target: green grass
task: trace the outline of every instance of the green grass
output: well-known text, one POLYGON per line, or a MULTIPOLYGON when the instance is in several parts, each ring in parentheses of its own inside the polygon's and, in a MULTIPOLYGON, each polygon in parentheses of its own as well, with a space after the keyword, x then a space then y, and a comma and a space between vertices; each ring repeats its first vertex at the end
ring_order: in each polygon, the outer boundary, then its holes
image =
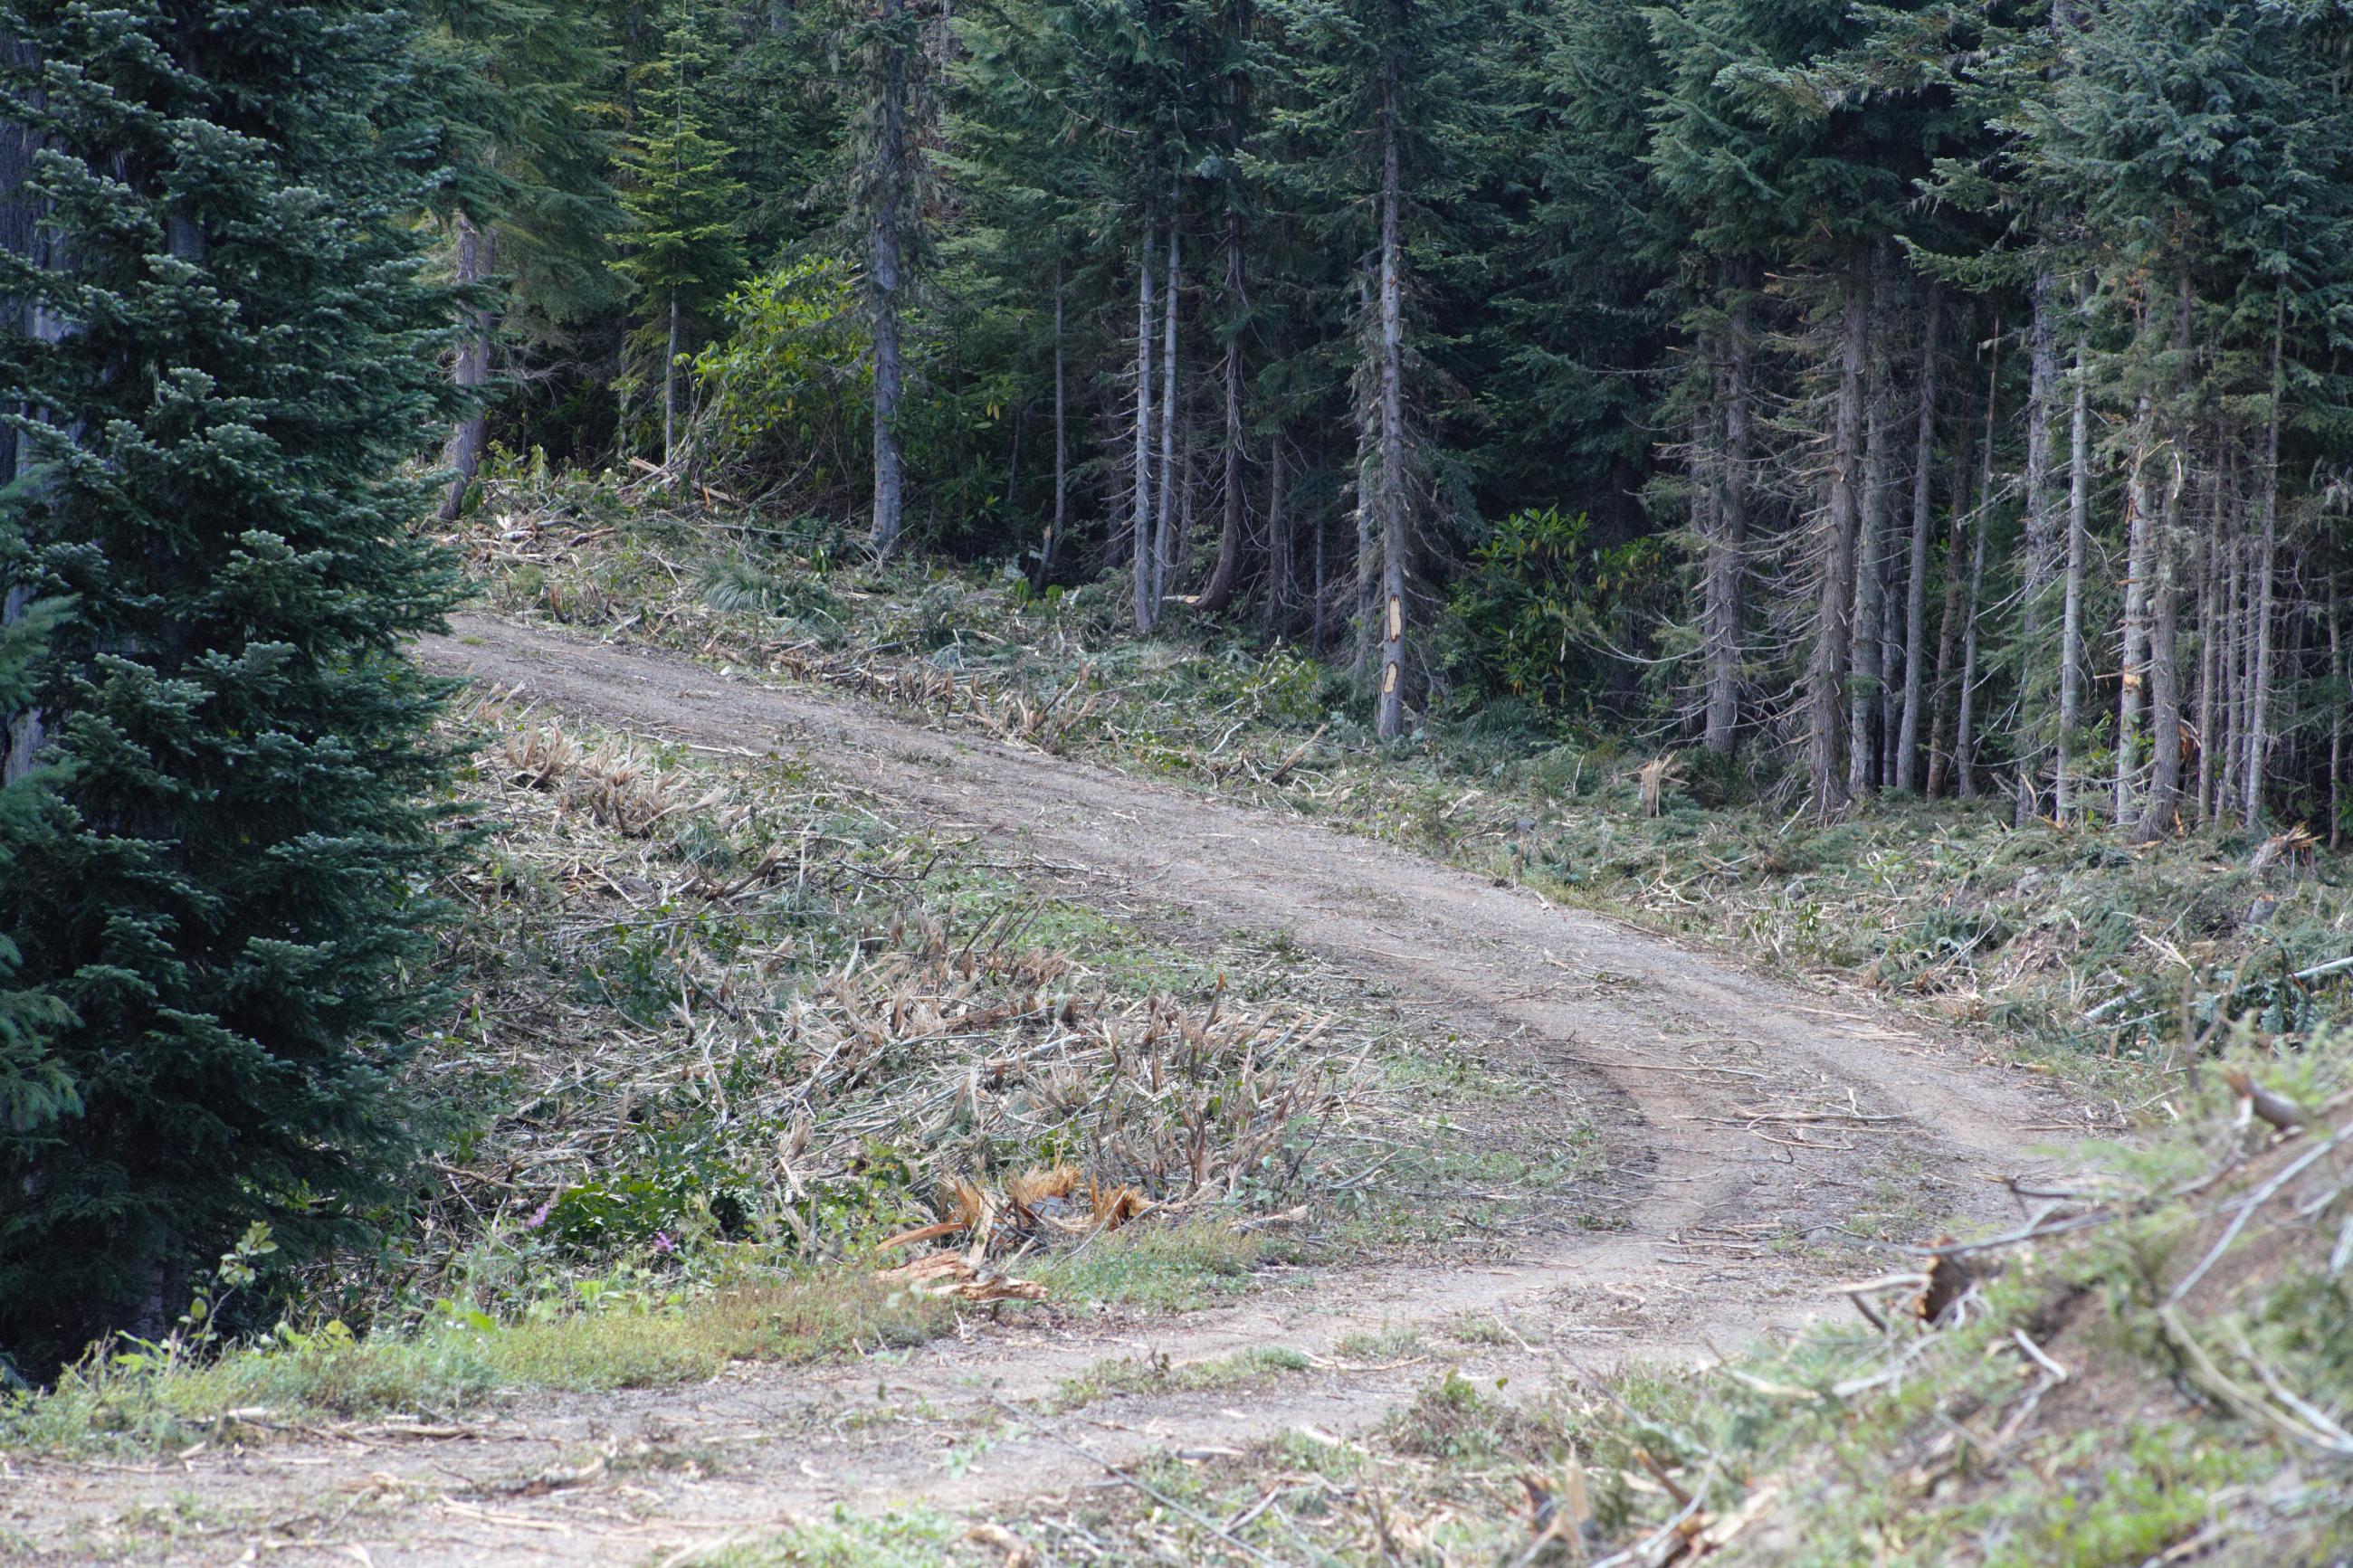
POLYGON ((256 1431, 309 1421, 462 1414, 492 1391, 527 1389, 589 1393, 707 1380, 733 1361, 809 1363, 923 1342, 953 1321, 947 1304, 886 1289, 860 1266, 823 1269, 766 1286, 730 1288, 677 1302, 550 1311, 504 1322, 477 1312, 444 1314, 417 1327, 355 1337, 335 1325, 308 1333, 290 1331, 211 1358, 139 1351, 93 1357, 63 1375, 46 1393, 0 1402, 0 1451, 173 1448, 245 1426, 256 1431))
POLYGON ((1198 1310, 1227 1300, 1249 1289, 1250 1274, 1269 1254, 1271 1243, 1217 1221, 1198 1220, 1177 1224, 1138 1224, 1096 1237, 1034 1271, 1053 1300, 1170 1311, 1198 1310))
POLYGON ((1265 1385, 1283 1374, 1306 1371, 1312 1363, 1304 1352, 1283 1347, 1249 1349, 1219 1358, 1175 1364, 1163 1356, 1143 1361, 1127 1358, 1098 1362, 1083 1373, 1061 1382, 1045 1407, 1051 1413, 1066 1413, 1108 1398, 1128 1395, 1200 1392, 1265 1385))

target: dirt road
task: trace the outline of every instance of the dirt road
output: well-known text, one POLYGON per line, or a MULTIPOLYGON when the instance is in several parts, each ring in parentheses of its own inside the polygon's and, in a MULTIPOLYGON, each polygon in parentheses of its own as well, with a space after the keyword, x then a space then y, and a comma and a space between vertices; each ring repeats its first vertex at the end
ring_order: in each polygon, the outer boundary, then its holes
POLYGON ((1482 1312, 1525 1327, 1521 1343, 1476 1348, 1471 1369, 1524 1378, 1631 1357, 1696 1354, 1830 1310, 1819 1279, 1769 1243, 1825 1232, 1894 1193, 1926 1214, 1989 1220, 2014 1211, 1992 1177, 2035 1168, 2041 1089, 1855 997, 1813 995, 1662 939, 1361 839, 1186 790, 737 677, 678 658, 470 616, 421 649, 426 663, 554 711, 641 733, 797 759, 931 821, 987 836, 1056 868, 1059 893, 1198 921, 1204 931, 1279 931, 1390 993, 1434 1031, 1516 1041, 1610 1133, 1630 1190, 1620 1229, 1557 1239, 1504 1268, 1401 1267, 1332 1275, 1111 1341, 1082 1325, 994 1331, 917 1352, 902 1363, 825 1373, 743 1367, 702 1388, 516 1402, 485 1432, 445 1440, 383 1433, 90 1476, 43 1468, 0 1479, 0 1559, 14 1528, 39 1560, 69 1561, 125 1508, 192 1496, 216 1523, 185 1532, 175 1557, 231 1562, 255 1544, 278 1562, 688 1562, 714 1544, 839 1507, 959 1506, 1103 1481, 1098 1464, 1176 1447, 1223 1446, 1296 1426, 1339 1433, 1377 1417, 1440 1368, 1322 1364, 1346 1332, 1482 1312), (1008 1413, 1103 1356, 1162 1352, 1181 1362, 1270 1343, 1299 1348, 1320 1363, 1268 1392, 1126 1397, 1060 1418, 1008 1413), (527 1495, 497 1483, 645 1442, 722 1455, 713 1473, 691 1478, 651 1468, 527 1495))

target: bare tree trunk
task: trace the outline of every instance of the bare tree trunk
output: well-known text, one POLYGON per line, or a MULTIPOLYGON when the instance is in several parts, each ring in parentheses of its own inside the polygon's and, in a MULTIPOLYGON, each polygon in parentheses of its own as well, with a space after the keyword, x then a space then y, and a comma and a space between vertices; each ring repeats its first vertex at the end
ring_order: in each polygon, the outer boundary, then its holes
POLYGON ((1164 605, 1171 587, 1170 580, 1175 561, 1177 521, 1175 503, 1177 477, 1176 456, 1178 413, 1177 321, 1179 299, 1179 247, 1181 221, 1179 192, 1172 182, 1165 296, 1163 300, 1164 334, 1162 352, 1157 537, 1153 555, 1155 605, 1164 605))
POLYGON ((1882 571, 1890 458, 1892 377, 1886 348, 1885 322, 1894 290, 1886 289, 1883 268, 1875 268, 1874 291, 1878 294, 1877 330, 1871 332, 1866 386, 1867 413, 1862 502, 1855 550, 1852 666, 1848 700, 1848 788, 1851 795, 1867 795, 1873 790, 1875 755, 1873 723, 1883 679, 1883 648, 1882 639, 1882 571))
POLYGON ((1890 786, 1901 790, 1913 790, 1917 777, 1926 659, 1926 593, 1931 539, 1936 395, 1942 295, 1933 285, 1927 289, 1915 445, 1913 509, 1905 606, 1905 652, 1902 717, 1890 786))
POLYGON ((2019 697, 2020 790, 2015 819, 2022 826, 2039 809, 2031 781, 2038 775, 2044 724, 2036 708, 2047 700, 2040 674, 2043 668, 2041 643, 2046 598, 2056 566, 2058 525, 2052 494, 2050 427, 2057 378, 2054 303, 2056 279, 2046 265, 2032 280, 2030 332, 2030 384, 2025 485, 2026 557, 2021 612, 2023 632, 2019 697))
POLYGON ((1740 654, 1743 640, 1751 416, 1749 379, 1751 305, 1745 279, 1735 279, 1736 295, 1727 319, 1724 397, 1725 432, 1718 500, 1706 549, 1704 636, 1707 658, 1704 746, 1716 754, 1730 754, 1736 742, 1740 654))
POLYGON ((1056 554, 1067 524, 1068 468, 1065 321, 1065 279, 1063 261, 1058 256, 1055 278, 1054 373, 1054 484, 1052 514, 1040 554, 1039 585, 1041 590, 1050 582, 1056 554))
POLYGON ((2353 705, 2353 696, 2348 696, 2348 668, 2342 643, 2340 593, 2337 580, 2332 576, 2327 608, 2330 666, 2336 696, 2332 704, 2329 778, 2330 824, 2327 842, 2333 852, 2343 847, 2346 814, 2344 796, 2347 710, 2353 705))
POLYGON ((2237 535, 2235 512, 2226 510, 2218 476, 2215 520, 2219 548, 2228 551, 2228 574, 2218 663, 2222 682, 2221 697, 2222 732, 2218 755, 2214 815, 2218 819, 2230 816, 2234 808, 2243 713, 2243 628, 2246 577, 2243 548, 2237 535))
POLYGON ((1840 381, 1835 405, 1832 462, 1814 646, 1809 670, 1809 772, 1812 803, 1818 816, 1827 819, 1845 805, 1847 797, 1840 766, 1844 741, 1844 689, 1851 658, 1849 614, 1854 591, 1863 422, 1862 385, 1869 319, 1869 278, 1866 262, 1858 256, 1843 285, 1840 381))
POLYGON ((1328 585, 1326 557, 1326 521, 1320 512, 1314 515, 1313 529, 1313 586, 1314 594, 1310 638, 1310 652, 1313 657, 1321 658, 1326 643, 1328 585))
POLYGON ((2062 824, 2073 820, 2075 805, 2073 772, 2074 749, 2082 720, 2085 675, 2083 626, 2083 600, 2087 555, 2090 472, 2087 355, 2080 338, 2073 353, 2073 385, 2071 432, 2070 487, 2062 631, 2060 707, 2054 773, 2054 816, 2062 824))
POLYGON ((2216 529, 2219 525, 2220 494, 2210 479, 2210 526, 2201 531, 2199 553, 2198 615, 2200 655, 2195 708, 2199 747, 2196 816, 2200 825, 2211 820, 2216 754, 2215 742, 2216 689, 2220 677, 2217 632, 2221 615, 2220 585, 2221 576, 2216 529))
POLYGON ((2145 843, 2170 834, 2179 807, 2182 730, 2178 676, 2177 621, 2179 596, 2178 565, 2181 551, 2180 503, 2185 474, 2177 455, 2173 479, 2169 483, 2153 562, 2151 647, 2149 658, 2152 734, 2149 789, 2136 837, 2145 843))
MULTIPOLYGON (((444 466, 453 472, 438 516, 445 524, 458 520, 467 495, 477 477, 487 447, 487 413, 480 399, 490 380, 492 317, 490 312, 470 302, 465 306, 466 334, 459 342, 452 379, 470 399, 444 452, 444 466)), ((462 211, 456 217, 455 281, 461 289, 474 289, 494 269, 491 253, 495 237, 479 228, 462 211)))
MULTIPOLYGON (((1224 358, 1224 448, 1222 456, 1222 517, 1218 553, 1209 580, 1199 598, 1198 607, 1203 614, 1221 614, 1230 603, 1239 582, 1244 528, 1244 486, 1243 372, 1240 334, 1238 329, 1228 343, 1224 358)), ((1239 211, 1229 213, 1227 286, 1230 296, 1239 300, 1242 289, 1243 263, 1239 211)))
MULTIPOLYGON (((876 199, 871 224, 871 292, 874 374, 873 447, 874 479, 871 542, 885 554, 896 548, 903 523, 903 471, 898 433, 902 382, 900 295, 903 258, 902 198, 908 178, 907 114, 909 60, 895 26, 904 12, 906 0, 881 0, 882 21, 893 35, 885 42, 874 151, 876 199)), ((673 359, 675 355, 676 308, 673 300, 673 359)))
POLYGON ((2126 498, 2127 543, 2118 705, 2116 763, 2114 795, 2114 819, 2120 827, 2137 819, 2137 784, 2140 766, 2141 715, 2147 695, 2148 645, 2147 612, 2154 522, 2147 474, 2154 427, 2154 409, 2146 394, 2139 401, 2126 498))
POLYGON ((668 471, 675 464, 678 451, 677 434, 677 410, 678 366, 681 338, 681 304, 674 294, 670 304, 663 384, 663 468, 668 471))
POLYGON ((1284 440, 1280 428, 1271 437, 1266 520, 1269 561, 1265 616, 1267 630, 1271 634, 1282 630, 1294 588, 1296 573, 1290 520, 1285 514, 1286 479, 1284 440))
POLYGON ((1147 205, 1145 226, 1145 243, 1140 254, 1135 410, 1134 435, 1134 535, 1132 542, 1133 604, 1138 632, 1148 635, 1157 625, 1159 604, 1154 583, 1155 545, 1152 462, 1155 299, 1155 225, 1147 205))
POLYGON ((1955 750, 1957 795, 1964 799, 1975 797, 1975 736, 1972 723, 1978 655, 1978 610, 1981 603, 1986 552, 1986 516, 1993 499, 1995 413, 1998 359, 1998 347, 1989 368, 1986 431, 1981 447, 1981 465, 1977 518, 1965 617, 1965 647, 1955 750))
POLYGON ((1932 679, 1934 698, 1927 734, 1928 762, 1924 794, 1928 798, 1940 798, 1949 784, 1953 742, 1951 723, 1955 658, 1957 651, 1961 599, 1966 579, 1963 563, 1969 503, 1968 484, 1972 431, 1964 424, 1951 480, 1950 516, 1945 553, 1944 583, 1936 664, 1932 679))
POLYGON ((2242 804, 2244 826, 2253 830, 2261 817, 2263 797, 2263 767, 2268 749, 2279 476, 2279 443, 2284 389, 2283 345, 2284 317, 2284 290, 2275 303, 2275 323, 2272 350, 2270 408, 2268 412, 2261 534, 2256 563, 2254 623, 2255 648, 2250 696, 2249 734, 2242 804))
POLYGON ((1383 636, 1376 729, 1381 740, 1396 739, 1404 729, 1406 559, 1409 548, 1406 439, 1403 404, 1402 213, 1399 83, 1401 62, 1393 56, 1383 64, 1383 153, 1380 227, 1379 363, 1379 513, 1381 520, 1383 636))
MULTIPOLYGON (((1204 614, 1220 614, 1229 606, 1239 585, 1245 521, 1243 370, 1245 257, 1241 206, 1238 195, 1229 195, 1227 212, 1227 298, 1232 314, 1224 359, 1225 422, 1222 490, 1223 510, 1218 557, 1197 606, 1204 614)), ((1240 145, 1247 74, 1237 71, 1229 79, 1228 142, 1234 147, 1240 145)), ((1236 37, 1247 37, 1250 28, 1249 5, 1236 5, 1231 20, 1236 37)))

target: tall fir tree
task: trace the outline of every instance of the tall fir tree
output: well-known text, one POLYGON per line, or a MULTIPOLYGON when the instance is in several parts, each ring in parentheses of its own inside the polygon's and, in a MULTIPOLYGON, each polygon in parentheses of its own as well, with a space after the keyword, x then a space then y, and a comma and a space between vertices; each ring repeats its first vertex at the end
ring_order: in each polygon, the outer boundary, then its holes
POLYGON ((16 585, 72 595, 37 680, 41 762, 59 769, 53 830, 20 846, 0 892, 0 929, 22 954, 16 983, 71 1010, 46 1047, 81 1106, 79 1117, 0 1130, 0 1344, 37 1364, 112 1328, 155 1334, 183 1305, 188 1271, 258 1220, 273 1226, 286 1258, 313 1257, 396 1193, 421 1130, 400 1069, 434 1003, 417 977, 441 907, 428 888, 445 850, 428 799, 447 766, 427 731, 444 692, 406 662, 400 639, 438 624, 456 588, 450 567, 411 532, 427 496, 397 470, 451 410, 435 359, 449 340, 448 295, 426 281, 414 216, 427 205, 432 130, 418 116, 414 12, 362 0, 260 7, 228 0, 146 0, 99 11, 67 0, 6 0, 0 32, 17 43, 0 76, 0 114, 38 150, 0 201, 34 221, 8 224, 0 295, 23 306, 0 321, 0 407, 16 437, 16 482, 0 498, 0 525, 27 542, 16 585))

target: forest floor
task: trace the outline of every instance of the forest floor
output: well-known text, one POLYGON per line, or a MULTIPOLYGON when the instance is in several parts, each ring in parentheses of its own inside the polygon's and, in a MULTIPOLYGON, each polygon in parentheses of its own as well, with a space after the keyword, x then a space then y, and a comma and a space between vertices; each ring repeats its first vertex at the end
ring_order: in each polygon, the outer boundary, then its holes
POLYGON ((864 705, 777 689, 681 658, 468 616, 425 661, 533 710, 802 769, 1022 865, 1062 897, 1150 923, 1162 940, 1207 951, 1241 931, 1303 948, 1402 1015, 1422 1039, 1476 1038, 1518 1058, 1598 1131, 1607 1163, 1584 1226, 1519 1239, 1496 1256, 1278 1270, 1240 1304, 1102 1322, 1045 1311, 1000 1326, 975 1311, 933 1343, 816 1368, 737 1364, 685 1388, 509 1397, 483 1420, 348 1423, 250 1447, 229 1442, 167 1462, 14 1460, 2 1518, 32 1561, 137 1548, 173 1561, 545 1562, 687 1562, 845 1510, 944 1515, 1141 1484, 1111 1471, 1170 1456, 1211 1461, 1274 1439, 1341 1447, 1421 1397, 1435 1370, 1475 1386, 1543 1386, 1635 1363, 1711 1360, 1845 1308, 1826 1287, 1887 1266, 1862 1249, 1941 1223, 1990 1226, 2022 1212, 2006 1180, 2048 1178, 2044 1149, 2086 1125, 2046 1079, 2006 1066, 1862 994, 1798 990, 1689 947, 1367 840, 1007 742, 943 732, 864 705))

